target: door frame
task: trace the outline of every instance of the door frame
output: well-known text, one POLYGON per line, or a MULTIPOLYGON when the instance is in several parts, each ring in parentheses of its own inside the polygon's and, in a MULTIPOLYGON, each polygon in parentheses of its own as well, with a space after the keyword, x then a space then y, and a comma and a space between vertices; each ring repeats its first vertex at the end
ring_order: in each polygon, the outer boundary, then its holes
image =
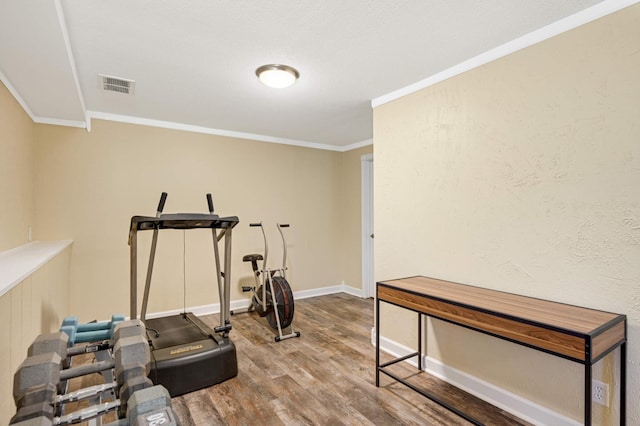
POLYGON ((374 223, 373 219, 373 154, 361 155, 361 171, 362 225, 362 297, 369 298, 374 296, 374 253, 373 249, 374 243, 373 232, 373 227, 374 223))

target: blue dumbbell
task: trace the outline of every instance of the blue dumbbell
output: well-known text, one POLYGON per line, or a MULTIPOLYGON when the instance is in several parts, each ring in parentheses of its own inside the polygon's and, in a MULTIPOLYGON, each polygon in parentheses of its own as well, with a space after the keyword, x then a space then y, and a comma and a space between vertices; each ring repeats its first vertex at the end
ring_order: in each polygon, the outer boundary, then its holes
POLYGON ((113 328, 113 324, 123 321, 125 319, 124 315, 116 314, 112 316, 111 321, 94 322, 82 324, 78 324, 78 320, 76 316, 65 317, 61 325, 62 326, 75 326, 78 332, 91 331, 110 329, 113 328))
POLYGON ((96 322, 83 324, 78 324, 78 320, 77 317, 66 317, 63 321, 59 331, 65 332, 69 337, 69 346, 73 346, 77 343, 102 341, 103 340, 112 340, 115 328, 118 323, 124 321, 125 319, 124 315, 117 314, 112 316, 111 321, 96 322))

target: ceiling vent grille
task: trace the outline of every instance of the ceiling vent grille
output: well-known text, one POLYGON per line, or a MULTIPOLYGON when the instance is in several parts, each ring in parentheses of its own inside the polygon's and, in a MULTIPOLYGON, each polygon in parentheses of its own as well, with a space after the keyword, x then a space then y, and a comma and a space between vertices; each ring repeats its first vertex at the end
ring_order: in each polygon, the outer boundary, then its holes
POLYGON ((131 95, 133 94, 135 86, 135 81, 133 80, 117 77, 99 74, 100 84, 103 90, 131 95))

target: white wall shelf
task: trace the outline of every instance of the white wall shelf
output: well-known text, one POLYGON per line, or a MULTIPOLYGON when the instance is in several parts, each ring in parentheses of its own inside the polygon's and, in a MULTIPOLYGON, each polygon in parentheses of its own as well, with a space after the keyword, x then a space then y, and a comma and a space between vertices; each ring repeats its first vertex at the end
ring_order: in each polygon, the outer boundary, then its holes
POLYGON ((65 249, 72 244, 73 240, 62 240, 60 241, 35 241, 6 251, 0 252, 0 296, 5 294, 65 249))

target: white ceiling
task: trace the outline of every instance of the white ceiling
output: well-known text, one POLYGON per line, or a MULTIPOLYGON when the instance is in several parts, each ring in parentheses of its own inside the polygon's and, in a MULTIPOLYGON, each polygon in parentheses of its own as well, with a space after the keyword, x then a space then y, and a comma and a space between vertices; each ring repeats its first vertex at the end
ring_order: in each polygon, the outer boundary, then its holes
POLYGON ((340 150, 368 143, 372 137, 372 101, 432 78, 474 58, 489 58, 519 47, 513 40, 539 40, 576 25, 575 15, 586 21, 635 1, 629 0, 319 0, 191 0, 0 0, 0 78, 36 122, 89 127, 91 117, 128 121, 340 150), (267 63, 284 63, 299 69, 300 81, 288 89, 272 89, 262 85, 254 74, 256 68, 267 63), (98 81, 98 73, 136 80, 135 93, 131 96, 101 91, 98 81), (575 22, 563 26, 556 22, 575 22), (532 39, 530 33, 543 35, 532 39))

